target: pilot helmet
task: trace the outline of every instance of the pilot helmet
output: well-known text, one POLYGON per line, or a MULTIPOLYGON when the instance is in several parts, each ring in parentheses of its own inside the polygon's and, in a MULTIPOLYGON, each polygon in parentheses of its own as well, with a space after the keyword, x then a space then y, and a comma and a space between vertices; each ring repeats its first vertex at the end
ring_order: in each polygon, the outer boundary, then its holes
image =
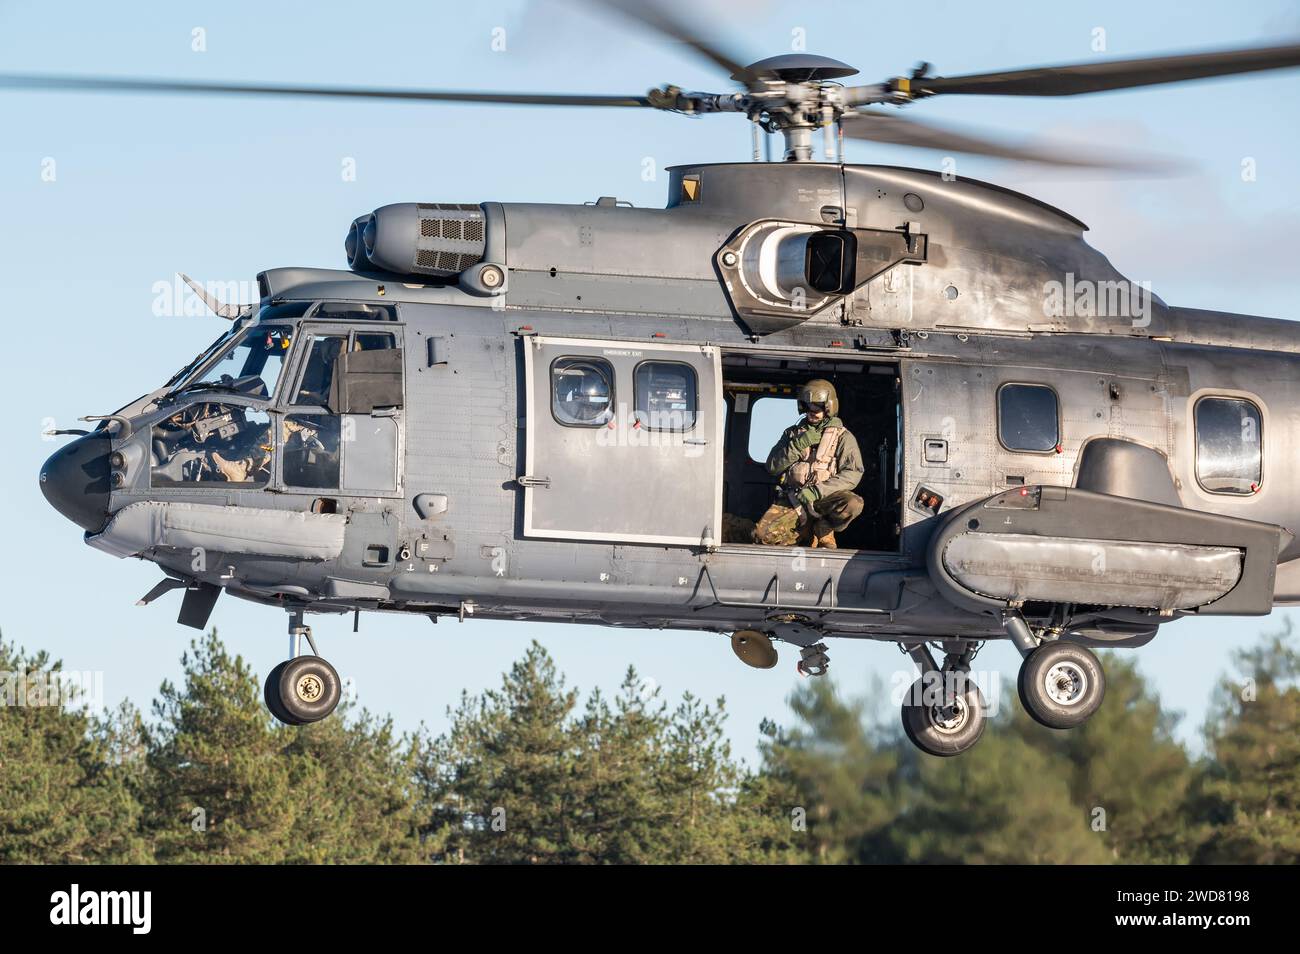
POLYGON ((838 415, 838 398, 833 384, 825 379, 812 379, 804 384, 799 390, 797 395, 799 412, 806 414, 815 407, 820 407, 829 418, 838 415))

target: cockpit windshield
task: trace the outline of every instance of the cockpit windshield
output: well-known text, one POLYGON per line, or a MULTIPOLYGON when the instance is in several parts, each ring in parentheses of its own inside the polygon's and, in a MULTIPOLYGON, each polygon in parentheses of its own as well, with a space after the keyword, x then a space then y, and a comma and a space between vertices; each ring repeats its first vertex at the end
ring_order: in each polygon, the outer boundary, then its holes
POLYGON ((170 394, 203 390, 245 394, 249 396, 269 398, 273 395, 292 341, 293 326, 286 324, 266 324, 258 322, 243 328, 236 328, 221 338, 180 375, 179 382, 171 389, 170 394))
POLYGON ((187 380, 196 370, 204 366, 212 356, 224 349, 238 334, 245 327, 245 323, 236 323, 203 351, 169 379, 164 386, 171 389, 180 382, 187 380))

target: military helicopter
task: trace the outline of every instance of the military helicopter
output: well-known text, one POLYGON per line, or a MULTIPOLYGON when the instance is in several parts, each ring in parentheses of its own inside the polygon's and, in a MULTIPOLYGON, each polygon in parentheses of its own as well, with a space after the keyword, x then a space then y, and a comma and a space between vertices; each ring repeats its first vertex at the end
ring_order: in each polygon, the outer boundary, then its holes
POLYGON ((745 64, 659 5, 608 3, 644 27, 687 45, 738 84, 726 94, 659 88, 640 96, 400 90, 56 76, 0 76, 5 88, 527 104, 738 114, 784 140, 784 160, 673 166, 666 208, 640 209, 606 196, 584 204, 399 202, 356 217, 346 232, 347 270, 286 267, 261 272, 257 306, 207 302, 231 327, 165 383, 78 433, 40 468, 43 495, 103 552, 153 561, 166 575, 139 603, 182 590, 179 624, 203 628, 221 592, 288 612, 289 654, 266 678, 267 708, 285 724, 324 719, 340 699, 339 675, 315 649, 307 614, 377 612, 678 629, 727 634, 745 664, 770 668, 779 642, 797 648, 801 673, 826 673, 828 637, 894 641, 921 671, 901 710, 908 738, 930 755, 954 756, 978 742, 987 705, 969 669, 984 641, 1006 638, 1021 655, 1018 695, 1031 717, 1058 730, 1082 724, 1102 703, 1106 678, 1093 648, 1143 646, 1166 623, 1188 616, 1259 615, 1300 602, 1300 489, 1289 475, 1300 454, 1300 327, 1287 321, 1170 306, 1126 278, 1084 240, 1085 223, 1064 211, 995 185, 918 169, 813 160, 818 129, 832 151, 842 137, 1056 163, 1106 160, 922 125, 897 110, 940 95, 1066 96, 1300 65, 1300 45, 940 77, 922 67, 874 85, 845 85, 855 68, 825 57, 793 53, 745 64), (840 418, 861 446, 863 514, 839 534, 835 549, 755 544, 754 525, 779 491, 753 438, 760 418, 795 425, 797 390, 811 378, 834 385, 840 418))

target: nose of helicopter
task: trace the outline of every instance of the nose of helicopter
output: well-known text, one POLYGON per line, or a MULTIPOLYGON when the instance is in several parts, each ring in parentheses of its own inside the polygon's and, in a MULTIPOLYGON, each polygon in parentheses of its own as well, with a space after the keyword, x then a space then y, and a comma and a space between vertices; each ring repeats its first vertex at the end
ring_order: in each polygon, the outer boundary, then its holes
POLYGON ((92 434, 83 436, 59 449, 42 466, 39 479, 41 490, 49 504, 70 520, 88 531, 96 532, 102 529, 108 517, 109 497, 109 438, 92 434))

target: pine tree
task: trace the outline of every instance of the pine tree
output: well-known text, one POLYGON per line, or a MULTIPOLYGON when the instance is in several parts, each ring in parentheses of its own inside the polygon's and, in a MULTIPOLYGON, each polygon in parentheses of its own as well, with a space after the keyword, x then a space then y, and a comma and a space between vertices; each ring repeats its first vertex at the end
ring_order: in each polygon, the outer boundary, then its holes
POLYGON ((1300 861, 1300 685, 1300 658, 1295 647, 1289 618, 1281 631, 1267 636, 1262 645, 1234 654, 1240 679, 1222 681, 1205 731, 1209 757, 1191 804, 1202 823, 1202 839, 1194 858, 1200 863, 1293 864, 1300 861))
POLYGON ((774 861, 798 858, 818 863, 871 862, 883 860, 888 849, 886 834, 899 809, 899 754, 895 745, 871 726, 865 701, 843 699, 829 679, 818 679, 803 685, 789 700, 797 724, 783 731, 770 722, 764 725, 765 738, 760 744, 762 760, 760 779, 750 782, 751 791, 762 790, 769 820, 780 827, 769 829, 765 851, 774 861))
POLYGON ((279 756, 291 764, 290 785, 294 794, 296 811, 284 860, 290 863, 329 863, 368 864, 417 863, 426 857, 418 835, 422 817, 415 779, 416 755, 411 742, 395 733, 391 718, 380 720, 365 711, 356 714, 345 700, 329 719, 295 730, 276 730, 288 740, 279 756))
POLYGON ((1190 833, 1184 819, 1185 800, 1194 773, 1185 750, 1173 735, 1179 717, 1162 709, 1158 697, 1138 671, 1135 658, 1107 652, 1102 659, 1108 683, 1104 705, 1083 725, 1068 731, 1051 730, 1019 717, 1012 725, 1027 742, 1067 768, 1067 782, 1071 799, 1087 816, 1090 829, 1096 832, 1116 862, 1127 863, 1185 863, 1188 859, 1190 833))
POLYGON ((95 732, 93 720, 81 704, 88 701, 60 684, 61 663, 52 663, 44 652, 30 655, 0 640, 0 863, 138 863, 149 860, 148 848, 139 833, 140 808, 130 781, 132 769, 118 760, 110 734, 95 732))
POLYGON ((215 863, 407 863, 425 858, 419 835, 420 802, 415 780, 414 742, 395 734, 391 720, 379 720, 364 711, 355 714, 346 700, 329 719, 313 725, 286 728, 273 720, 264 708, 260 681, 241 657, 229 655, 214 630, 193 643, 182 659, 185 681, 182 689, 165 682, 155 706, 156 723, 143 729, 147 765, 139 783, 148 807, 147 823, 159 861, 215 863))
POLYGON ((194 640, 183 657, 184 688, 165 682, 154 705, 156 723, 146 729, 151 788, 147 802, 147 823, 159 862, 186 863, 280 863, 292 852, 291 836, 300 798, 310 797, 310 791, 295 790, 293 766, 281 756, 285 733, 273 729, 263 705, 258 680, 242 657, 231 657, 214 630, 194 640))
POLYGON ((662 863, 717 864, 763 860, 765 816, 745 795, 743 767, 733 759, 730 745, 725 736, 725 699, 719 698, 712 707, 687 692, 674 712, 662 748, 663 758, 656 774, 667 811, 666 823, 657 842, 659 850, 651 859, 662 863))
POLYGON ((663 859, 659 844, 668 813, 658 776, 667 724, 666 705, 661 699, 659 689, 645 684, 630 666, 612 707, 598 689, 589 696, 584 712, 570 728, 572 758, 571 801, 574 808, 574 823, 569 829, 575 860, 584 863, 652 863, 663 859))
POLYGON ((744 771, 732 758, 723 730, 725 715, 721 702, 710 707, 689 696, 670 714, 659 696, 630 668, 612 704, 599 692, 591 693, 581 714, 576 712, 578 692, 567 688, 544 649, 535 643, 505 677, 501 688, 476 697, 463 696, 446 733, 423 746, 419 775, 428 805, 427 845, 435 858, 443 861, 486 863, 655 863, 718 862, 756 859, 752 806, 738 797, 744 782, 744 771))
POLYGON ((1098 833, 1091 830, 1084 808, 1073 801, 1068 784, 1072 766, 1061 755, 1033 747, 999 718, 973 749, 956 758, 940 759, 904 749, 909 779, 902 811, 891 829, 891 838, 897 849, 897 861, 912 863, 970 864, 1095 864, 1108 862, 1111 856, 1098 833))
POLYGON ((566 688, 549 655, 535 642, 505 676, 500 689, 486 692, 479 698, 463 696, 448 732, 423 747, 420 776, 431 818, 425 830, 433 857, 446 861, 488 863, 553 863, 573 860, 574 852, 569 836, 574 817, 569 782, 573 767, 567 721, 576 703, 577 692, 566 688))

